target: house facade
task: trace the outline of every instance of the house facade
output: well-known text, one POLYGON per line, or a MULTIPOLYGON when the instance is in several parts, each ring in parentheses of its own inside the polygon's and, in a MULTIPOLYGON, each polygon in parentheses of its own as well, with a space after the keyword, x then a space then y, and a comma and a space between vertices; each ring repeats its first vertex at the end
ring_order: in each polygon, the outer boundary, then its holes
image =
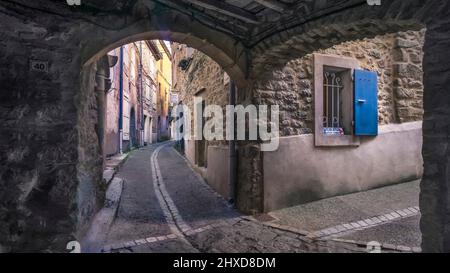
POLYGON ((116 65, 112 67, 110 72, 111 82, 111 87, 106 96, 105 154, 108 156, 127 151, 136 147, 140 147, 157 141, 157 102, 158 70, 157 65, 162 56, 159 51, 155 41, 141 41, 134 43, 128 44, 113 50, 108 55, 117 57, 118 61, 116 65))
POLYGON ((172 56, 169 42, 161 41, 155 42, 161 57, 157 62, 157 107, 157 137, 158 141, 162 141, 170 139, 170 128, 169 105, 170 94, 172 87, 172 56))
MULTIPOLYGON (((254 189, 260 193, 263 211, 270 211, 325 198, 419 179, 423 174, 422 144, 423 94, 422 73, 423 46, 425 30, 400 32, 345 42, 312 53, 266 70, 246 92, 238 92, 239 101, 255 105, 278 105, 280 110, 279 131, 279 148, 268 153, 256 149, 255 155, 241 154, 239 158, 253 158, 251 163, 240 161, 238 172, 240 177, 250 177, 255 180, 262 180, 262 188, 254 189)), ((192 110, 194 97, 202 97, 205 105, 218 105, 223 107, 229 103, 229 77, 213 60, 197 51, 187 55, 187 46, 173 44, 173 55, 177 63, 176 81, 181 101, 192 110)), ((229 149, 226 141, 185 140, 185 155, 212 187, 225 197, 231 196, 228 178, 229 149)), ((251 187, 240 183, 238 178, 237 187, 251 187)))

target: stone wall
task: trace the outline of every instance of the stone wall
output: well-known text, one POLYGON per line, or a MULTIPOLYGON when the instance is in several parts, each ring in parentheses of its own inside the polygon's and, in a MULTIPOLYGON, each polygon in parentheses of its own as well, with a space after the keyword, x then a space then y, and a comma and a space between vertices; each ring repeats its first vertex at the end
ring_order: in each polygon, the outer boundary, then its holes
MULTIPOLYGON (((187 70, 183 72, 176 62, 174 69, 177 69, 177 83, 179 94, 179 98, 191 111, 191 117, 193 122, 193 109, 194 96, 201 96, 205 101, 206 105, 218 105, 225 109, 225 106, 229 104, 229 81, 225 79, 228 77, 222 68, 208 56, 194 49, 192 56, 192 59, 187 70)), ((222 141, 210 141, 207 145, 226 145, 226 142, 222 141)), ((177 46, 173 47, 176 52, 177 46)), ((177 55, 183 55, 181 52, 177 55)), ((192 134, 194 129, 192 125, 192 134)))
MULTIPOLYGON (((421 120, 423 112, 422 102, 423 98, 422 73, 422 50, 425 30, 420 31, 410 31, 384 35, 369 39, 364 39, 343 43, 324 50, 319 50, 315 53, 338 55, 355 58, 359 61, 361 68, 377 72, 379 77, 379 125, 421 120)), ((282 68, 269 70, 256 81, 253 95, 258 104, 280 105, 280 131, 282 136, 296 135, 312 133, 314 128, 313 91, 313 55, 309 54, 301 58, 290 61, 282 68)))
POLYGON ((277 151, 264 153, 264 210, 269 212, 275 210, 315 201, 326 198, 348 194, 420 179, 423 173, 423 161, 421 156, 422 142, 422 121, 399 124, 380 125, 378 137, 367 139, 362 139, 360 145, 356 148, 326 148, 315 148, 313 134, 284 137, 280 139, 280 145, 277 151))
POLYGON ((74 240, 80 240, 99 204, 103 195, 101 185, 102 164, 99 140, 96 129, 98 125, 97 104, 95 85, 96 64, 85 67, 84 73, 80 73, 81 67, 79 31, 83 27, 81 23, 74 25, 61 17, 18 6, 12 8, 10 3, 2 3, 0 9, 2 28, 0 35, 0 81, 2 88, 0 97, 0 252, 66 252, 67 243, 74 240), (32 60, 45 61, 48 65, 48 71, 34 71, 30 66, 32 60))
POLYGON ((0 81, 2 88, 0 95, 0 201, 0 243, 3 251, 28 252, 65 251, 66 243, 77 238, 77 228, 85 225, 93 211, 91 205, 80 203, 79 180, 85 184, 94 182, 96 169, 86 166, 91 160, 95 161, 97 155, 92 155, 99 149, 89 150, 99 144, 97 139, 88 140, 92 136, 90 132, 91 98, 83 95, 78 96, 80 89, 80 66, 79 51, 75 28, 60 18, 30 10, 12 9, 5 11, 6 7, 0 6, 2 26, 0 44, 0 81), (48 72, 30 70, 30 60, 39 60, 48 62, 48 72), (82 109, 78 107, 81 102, 86 103, 82 109), (80 217, 86 217, 84 221, 79 222, 80 217))
POLYGON ((449 192, 450 184, 450 71, 450 39, 450 5, 447 1, 447 7, 440 10, 441 16, 433 17, 436 21, 428 30, 426 34, 424 65, 424 84, 425 90, 424 103, 425 115, 424 113, 423 134, 424 144, 422 153, 424 161, 424 175, 421 183, 420 204, 421 216, 422 248, 424 252, 450 252, 450 225, 449 212, 450 196, 449 192), (440 22, 439 18, 447 18, 445 22, 440 22))
POLYGON ((100 119, 98 109, 104 105, 99 105, 105 101, 99 100, 99 96, 105 96, 104 84, 99 82, 103 80, 97 77, 98 70, 109 70, 109 66, 102 67, 104 63, 99 62, 83 68, 81 75, 81 87, 77 97, 76 103, 78 108, 77 115, 78 141, 77 188, 74 202, 77 206, 77 224, 76 229, 78 238, 82 237, 89 226, 91 218, 100 208, 103 203, 105 189, 102 182, 103 167, 102 142, 99 130, 103 130, 103 124, 99 124, 104 121, 100 119))
POLYGON ((418 32, 411 31, 398 33, 395 37, 394 43, 393 60, 393 79, 395 109, 397 116, 397 121, 401 123, 411 121, 423 120, 423 70, 422 66, 423 54, 423 48, 425 37, 425 30, 418 32))

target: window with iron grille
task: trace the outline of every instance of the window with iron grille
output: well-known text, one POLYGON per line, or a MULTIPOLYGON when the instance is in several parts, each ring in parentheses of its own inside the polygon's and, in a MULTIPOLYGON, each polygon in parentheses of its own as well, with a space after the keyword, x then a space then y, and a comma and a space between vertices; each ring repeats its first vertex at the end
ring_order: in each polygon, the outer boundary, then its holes
POLYGON ((373 72, 362 70, 358 70, 358 61, 352 58, 330 55, 314 54, 315 125, 315 146, 358 146, 360 142, 359 136, 374 136, 378 133, 377 89, 377 74, 373 72))
POLYGON ((351 115, 352 111, 352 99, 351 70, 349 69, 335 67, 325 66, 323 70, 323 135, 352 135, 352 129, 351 125, 352 121, 351 115))
POLYGON ((316 146, 355 146, 359 145, 359 138, 353 135, 353 91, 352 74, 358 65, 358 61, 351 58, 330 55, 314 54, 314 78, 315 100, 315 142, 316 146))
POLYGON ((324 74, 324 112, 323 116, 324 120, 324 128, 340 129, 342 128, 340 120, 342 115, 341 98, 341 94, 343 87, 342 78, 338 74, 333 72, 325 71, 324 74))

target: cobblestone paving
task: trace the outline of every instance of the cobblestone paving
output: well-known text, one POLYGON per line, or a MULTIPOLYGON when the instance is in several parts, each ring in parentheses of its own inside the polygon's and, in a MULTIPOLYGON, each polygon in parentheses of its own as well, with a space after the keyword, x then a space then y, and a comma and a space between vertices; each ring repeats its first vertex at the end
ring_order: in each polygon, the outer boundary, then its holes
POLYGON ((125 180, 123 194, 117 217, 109 233, 103 251, 107 252, 136 253, 193 253, 197 252, 212 253, 235 253, 239 252, 252 253, 275 253, 286 252, 291 253, 314 252, 366 252, 366 246, 343 242, 309 238, 303 234, 285 230, 267 225, 252 218, 244 216, 228 206, 226 202, 215 194, 192 170, 187 163, 172 147, 171 143, 165 143, 157 153, 158 169, 162 177, 156 176, 158 180, 158 187, 164 186, 163 194, 165 203, 175 205, 178 215, 174 215, 171 210, 173 219, 168 219, 177 225, 177 230, 170 228, 164 215, 162 207, 167 205, 159 203, 156 197, 152 179, 156 179, 152 173, 151 158, 160 145, 156 145, 133 152, 122 168, 118 175, 125 180), (183 229, 179 226, 182 221, 183 229))
POLYGON ((212 189, 205 185, 193 171, 186 164, 187 162, 179 155, 177 151, 171 148, 166 148, 161 151, 158 158, 164 182, 168 191, 176 206, 180 211, 181 217, 193 228, 197 228, 209 225, 218 220, 222 220, 236 217, 240 214, 229 207, 225 201, 214 193, 212 189))
POLYGON ((121 199, 116 218, 112 226, 108 235, 107 243, 110 244, 129 241, 137 238, 153 236, 159 236, 169 234, 170 230, 164 221, 164 216, 157 201, 152 184, 152 172, 150 166, 150 157, 156 146, 151 146, 148 148, 131 152, 129 157, 116 176, 124 179, 124 184, 121 199))

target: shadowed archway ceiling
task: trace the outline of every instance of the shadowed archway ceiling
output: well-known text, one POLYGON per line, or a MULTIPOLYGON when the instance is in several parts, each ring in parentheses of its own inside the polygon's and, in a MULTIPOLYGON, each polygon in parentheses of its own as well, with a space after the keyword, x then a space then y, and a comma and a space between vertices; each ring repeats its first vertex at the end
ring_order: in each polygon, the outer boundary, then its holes
POLYGON ((335 12, 361 5, 367 5, 367 0, 81 0, 83 5, 82 9, 86 12, 92 12, 100 14, 105 13, 126 13, 131 11, 137 6, 142 5, 147 7, 153 12, 164 12, 168 9, 177 11, 190 16, 194 19, 208 26, 231 35, 245 44, 250 46, 275 33, 335 12))

